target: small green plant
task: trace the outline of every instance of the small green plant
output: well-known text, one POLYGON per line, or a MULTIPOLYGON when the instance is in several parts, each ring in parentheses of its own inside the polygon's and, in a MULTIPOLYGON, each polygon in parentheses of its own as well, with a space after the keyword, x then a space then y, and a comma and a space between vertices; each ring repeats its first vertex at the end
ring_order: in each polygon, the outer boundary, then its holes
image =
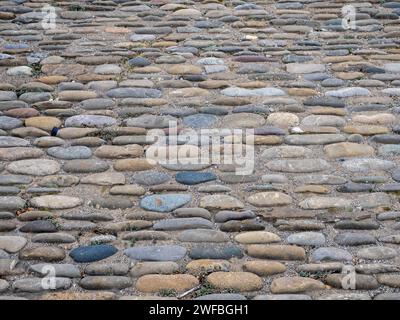
POLYGON ((56 218, 52 216, 49 216, 44 219, 47 220, 51 222, 57 229, 60 229, 61 226, 59 222, 56 218))
POLYGON ((134 247, 136 243, 136 240, 132 239, 130 240, 125 241, 125 246, 128 247, 134 247))
POLYGON ((103 130, 99 132, 96 132, 89 136, 96 136, 100 138, 101 139, 105 140, 107 142, 111 142, 114 138, 118 136, 117 132, 113 130, 103 130))
POLYGON ((32 76, 34 77, 38 77, 42 75, 42 65, 39 63, 34 63, 29 66, 32 68, 32 76))
POLYGON ((299 274, 300 277, 307 277, 307 278, 311 276, 311 273, 307 271, 300 271, 299 274))
POLYGON ((69 7, 69 11, 85 11, 85 7, 84 7, 79 4, 70 4, 69 7))
POLYGON ((16 91, 17 96, 20 96, 30 91, 25 87, 20 87, 22 88, 18 88, 16 91))
POLYGON ((163 289, 159 291, 159 295, 163 297, 174 297, 178 294, 177 293, 175 290, 171 289, 163 289))
POLYGON ((200 289, 195 292, 195 296, 198 297, 214 293, 215 288, 210 283, 206 282, 207 283, 204 283, 200 289))
POLYGON ((327 276, 330 274, 334 273, 334 271, 330 271, 326 270, 328 271, 315 271, 317 272, 301 271, 299 272, 299 276, 304 277, 315 279, 322 280, 327 276))

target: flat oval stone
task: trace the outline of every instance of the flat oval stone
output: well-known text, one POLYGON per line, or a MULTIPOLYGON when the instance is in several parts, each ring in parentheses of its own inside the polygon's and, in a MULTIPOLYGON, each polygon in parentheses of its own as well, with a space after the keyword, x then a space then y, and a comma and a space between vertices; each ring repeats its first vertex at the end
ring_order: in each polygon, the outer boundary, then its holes
POLYGON ((66 127, 81 127, 100 128, 115 125, 117 122, 117 120, 113 118, 108 116, 94 115, 78 115, 66 119, 65 124, 66 127))
POLYGON ((340 234, 335 237, 335 242, 339 244, 339 245, 348 246, 355 246, 360 245, 375 244, 376 240, 374 236, 370 234, 366 233, 358 233, 351 232, 347 233, 344 233, 340 234))
POLYGON ((263 285, 262 279, 258 276, 252 273, 246 272, 215 272, 207 276, 207 281, 213 286, 218 289, 225 290, 233 290, 241 292, 257 291, 261 289, 263 285))
POLYGON ((0 147, 7 147, 5 148, 12 147, 25 147, 30 146, 30 142, 24 139, 16 137, 4 136, 0 136, 0 147))
POLYGON ((135 174, 132 178, 132 182, 136 183, 140 185, 151 186, 162 184, 170 180, 170 176, 167 174, 162 172, 152 171, 146 171, 135 174))
POLYGON ((73 243, 77 240, 76 239, 73 235, 67 233, 63 233, 62 232, 58 233, 42 233, 32 236, 31 240, 32 242, 43 243, 73 243))
POLYGON ((239 114, 234 114, 228 115, 223 118, 221 126, 224 128, 254 128, 259 127, 265 124, 265 120, 263 116, 251 113, 237 113, 239 114))
POLYGON ((0 129, 5 130, 9 130, 20 127, 23 125, 22 121, 16 118, 5 116, 0 116, 0 129))
POLYGON ((30 201, 31 205, 38 208, 59 209, 67 209, 76 207, 82 204, 82 202, 80 198, 60 195, 46 195, 44 196, 36 197, 31 199, 30 201))
POLYGON ((215 174, 211 172, 193 172, 190 171, 186 172, 180 172, 176 174, 175 178, 177 182, 188 185, 194 185, 216 180, 217 178, 215 174))
POLYGON ((117 290, 121 290, 132 286, 132 281, 130 277, 116 276, 87 276, 79 282, 79 286, 85 289, 90 290, 109 290, 113 289, 117 290))
POLYGON ((252 257, 263 259, 289 260, 305 260, 306 254, 303 248, 295 246, 285 245, 270 245, 252 244, 247 247, 247 254, 252 257))
POLYGON ((28 248, 24 248, 23 250, 19 252, 19 258, 22 260, 39 260, 47 262, 60 261, 64 260, 66 256, 65 251, 64 249, 58 247, 42 246, 40 247, 28 248))
POLYGON ((6 196, 4 197, 0 197, 0 210, 5 211, 16 211, 26 206, 26 201, 19 197, 15 196, 6 196))
POLYGON ((113 255, 119 251, 113 246, 109 245, 95 245, 93 246, 80 247, 73 249, 70 253, 71 258, 76 262, 83 263, 93 262, 105 259, 113 255))
POLYGON ((319 248, 314 251, 311 255, 311 260, 314 261, 318 262, 325 261, 352 261, 352 255, 347 251, 343 249, 331 247, 322 247, 324 248, 319 248))
POLYGON ((15 236, 0 236, 0 249, 5 251, 9 253, 15 253, 20 251, 26 245, 27 241, 27 239, 23 237, 15 236))
POLYGON ((85 274, 92 275, 126 275, 129 271, 130 267, 129 264, 123 263, 114 263, 100 262, 96 262, 98 263, 93 263, 88 265, 85 269, 85 274))
POLYGON ((283 193, 279 192, 260 192, 262 193, 258 193, 251 195, 246 201, 253 205, 259 207, 264 207, 281 206, 288 205, 292 203, 292 198, 289 196, 283 193))
POLYGON ((389 247, 379 246, 373 246, 375 247, 370 247, 362 249, 361 249, 357 252, 357 256, 362 259, 371 260, 383 260, 392 259, 398 256, 398 252, 394 249, 389 247))
POLYGON ((226 232, 234 232, 249 231, 264 230, 265 226, 261 224, 258 220, 254 219, 245 219, 247 220, 236 221, 234 220, 228 221, 220 225, 220 230, 226 232))
POLYGON ((87 147, 83 146, 73 146, 69 147, 53 147, 48 149, 47 151, 48 155, 58 159, 68 160, 77 159, 87 159, 91 157, 92 155, 91 149, 87 147))
POLYGON ((255 261, 247 261, 243 266, 243 270, 246 271, 251 272, 258 275, 259 276, 268 276, 285 272, 287 267, 283 264, 279 262, 275 261, 261 261, 257 260, 255 261))
POLYGON ((287 242, 291 244, 294 244, 302 246, 323 246, 325 243, 325 237, 322 233, 312 232, 301 232, 303 233, 299 233, 291 234, 291 235, 287 237, 287 242))
POLYGON ((57 228, 55 224, 48 220, 36 220, 38 221, 33 221, 29 222, 23 226, 19 229, 20 232, 29 233, 46 233, 57 232, 57 228))
POLYGON ((207 209, 214 210, 227 210, 242 209, 244 208, 244 204, 239 200, 231 196, 225 195, 209 195, 211 196, 206 196, 200 199, 200 207, 207 209))
POLYGON ((177 263, 173 262, 164 261, 162 262, 139 262, 134 265, 130 272, 130 275, 134 277, 140 277, 147 274, 171 274, 179 272, 179 266, 177 263))
POLYGON ((168 194, 166 195, 154 195, 143 198, 140 202, 140 207, 144 209, 149 211, 164 212, 170 212, 189 203, 192 199, 192 195, 176 194, 168 194))
POLYGON ((15 148, 1 148, 0 151, 0 160, 5 161, 14 161, 32 158, 38 158, 42 156, 43 156, 44 152, 41 150, 37 148, 17 147, 13 147, 15 148))
POLYGON ((184 258, 186 254, 186 248, 181 246, 173 245, 167 245, 163 246, 142 246, 130 248, 124 251, 125 255, 134 260, 145 261, 175 261, 180 260, 184 258))
POLYGON ((194 114, 196 115, 191 115, 183 118, 183 123, 185 126, 190 127, 196 129, 207 128, 211 127, 216 123, 218 119, 216 116, 209 114, 194 114))
POLYGON ((199 282, 197 278, 191 275, 185 274, 179 274, 175 275, 145 275, 139 278, 136 283, 136 287, 139 291, 144 292, 161 292, 164 290, 171 290, 177 292, 183 292, 189 290, 198 286, 199 282))
POLYGON ((293 294, 312 291, 325 289, 325 285, 321 282, 317 280, 309 278, 301 277, 281 277, 283 278, 278 278, 274 280, 271 284, 271 292, 275 294, 293 294))
POLYGON ((235 211, 221 211, 216 214, 214 218, 215 222, 222 223, 231 220, 240 220, 251 219, 256 217, 255 213, 249 210, 245 210, 247 211, 239 211, 241 212, 235 211))
POLYGON ((211 215, 209 211, 205 209, 201 208, 181 208, 173 211, 173 215, 176 217, 188 218, 189 217, 200 217, 209 220, 211 220, 211 215))
POLYGON ((63 170, 69 173, 91 173, 102 172, 106 171, 109 167, 109 164, 105 162, 100 160, 91 159, 89 160, 72 160, 65 162, 64 167, 63 165, 63 170))
POLYGON ((281 238, 277 235, 273 233, 264 231, 250 231, 252 232, 247 232, 239 233, 239 234, 235 236, 235 241, 236 241, 243 244, 258 244, 280 242, 281 238))
POLYGON ((239 258, 243 257, 243 253, 240 247, 234 245, 218 246, 200 245, 196 245, 191 248, 189 255, 192 259, 222 259, 227 260, 235 257, 239 258))
POLYGON ((16 161, 11 163, 7 166, 7 170, 12 173, 19 174, 23 174, 37 176, 42 176, 54 174, 60 171, 60 166, 58 162, 52 160, 40 159, 36 159, 34 160, 24 160, 16 161))
POLYGON ((356 157, 369 156, 374 155, 375 152, 373 147, 365 145, 355 143, 347 142, 342 142, 344 143, 331 144, 324 147, 324 150, 330 158, 356 157))
POLYGON ((229 238, 227 234, 219 231, 214 230, 202 229, 198 229, 196 230, 186 230, 180 233, 178 236, 179 241, 186 242, 216 242, 214 243, 223 242, 228 242, 229 238))

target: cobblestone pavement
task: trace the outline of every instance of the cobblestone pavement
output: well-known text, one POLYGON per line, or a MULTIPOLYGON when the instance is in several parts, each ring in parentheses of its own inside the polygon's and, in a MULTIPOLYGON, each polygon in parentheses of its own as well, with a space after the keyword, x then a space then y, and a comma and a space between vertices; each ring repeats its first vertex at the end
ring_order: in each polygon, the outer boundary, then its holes
POLYGON ((0 299, 304 299, 400 299, 400 202, 400 121, 400 1, 369 0, 359 1, 280 0, 228 1, 151 0, 147 1, 112 0, 74 1, 1 0, 0 11, 0 299), (247 153, 242 158, 255 167, 246 175, 238 174, 239 162, 212 159, 206 163, 162 161, 148 158, 154 146, 149 133, 158 128, 166 135, 168 155, 183 151, 183 158, 194 158, 202 150, 215 156, 234 144, 247 153), (206 147, 200 142, 187 141, 196 132, 209 128, 228 129, 219 139, 225 144, 206 147))

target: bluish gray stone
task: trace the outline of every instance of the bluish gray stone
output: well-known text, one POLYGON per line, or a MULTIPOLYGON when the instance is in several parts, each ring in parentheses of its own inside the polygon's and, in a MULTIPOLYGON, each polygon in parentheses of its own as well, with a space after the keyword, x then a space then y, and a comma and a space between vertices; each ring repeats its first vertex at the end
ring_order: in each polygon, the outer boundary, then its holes
POLYGON ((173 245, 167 245, 163 246, 139 246, 127 249, 124 252, 128 257, 134 260, 145 261, 175 261, 180 260, 184 258, 186 254, 186 248, 181 246, 173 245))
POLYGON ((70 253, 71 258, 76 262, 83 263, 93 262, 105 259, 113 255, 118 252, 118 249, 113 246, 109 245, 96 245, 92 246, 80 247, 73 249, 70 253))
POLYGON ((152 171, 146 171, 135 174, 132 178, 132 182, 135 183, 142 185, 151 186, 162 184, 170 180, 170 176, 167 174, 162 172, 152 171))
POLYGON ((193 259, 226 259, 228 260, 232 258, 243 258, 243 253, 240 247, 233 245, 219 246, 199 245, 195 245, 190 251, 189 256, 193 259))
POLYGON ((139 67, 143 67, 147 66, 151 64, 151 61, 143 57, 136 57, 131 59, 127 62, 132 66, 139 67))
POLYGON ((15 137, 7 136, 0 136, 0 147, 23 147, 30 146, 30 142, 24 139, 15 137))
POLYGON ((351 87, 349 88, 339 89, 334 91, 330 91, 326 92, 327 97, 328 96, 341 98, 345 98, 357 96, 367 96, 371 94, 371 93, 368 89, 359 87, 351 87))
POLYGON ((181 172, 177 173, 175 177, 176 181, 182 184, 190 185, 194 185, 216 180, 217 178, 215 174, 211 172, 196 172, 188 171, 186 172, 181 172))
POLYGON ((366 233, 361 233, 349 232, 347 233, 342 233, 336 236, 335 238, 335 242, 340 245, 345 246, 354 246, 371 244, 375 244, 376 240, 374 236, 370 234, 366 233))
POLYGON ((194 230, 186 230, 180 233, 178 237, 179 241, 184 242, 211 242, 216 243, 223 242, 227 242, 230 240, 229 237, 226 233, 220 231, 207 229, 196 229, 194 230))
POLYGON ((324 248, 319 248, 314 251, 311 255, 311 260, 317 262, 321 262, 340 261, 352 261, 352 255, 346 250, 338 248, 330 247, 322 247, 324 248))
POLYGON ((218 119, 216 116, 208 114, 194 114, 196 115, 191 115, 184 118, 183 119, 183 124, 186 126, 197 129, 204 128, 208 128, 213 126, 218 119))
POLYGON ((92 152, 90 148, 83 146, 71 146, 69 147, 52 147, 47 150, 48 155, 58 159, 68 160, 79 159, 87 159, 91 157, 92 156, 92 152))
POLYGON ((321 246, 325 244, 325 237, 322 233, 314 232, 302 232, 300 233, 296 233, 292 234, 287 237, 287 242, 291 244, 294 244, 302 246, 321 246))
POLYGON ((192 199, 192 195, 178 194, 167 194, 163 195, 156 195, 148 196, 144 198, 140 201, 140 207, 144 209, 149 211, 164 212, 170 212, 189 203, 192 199))

